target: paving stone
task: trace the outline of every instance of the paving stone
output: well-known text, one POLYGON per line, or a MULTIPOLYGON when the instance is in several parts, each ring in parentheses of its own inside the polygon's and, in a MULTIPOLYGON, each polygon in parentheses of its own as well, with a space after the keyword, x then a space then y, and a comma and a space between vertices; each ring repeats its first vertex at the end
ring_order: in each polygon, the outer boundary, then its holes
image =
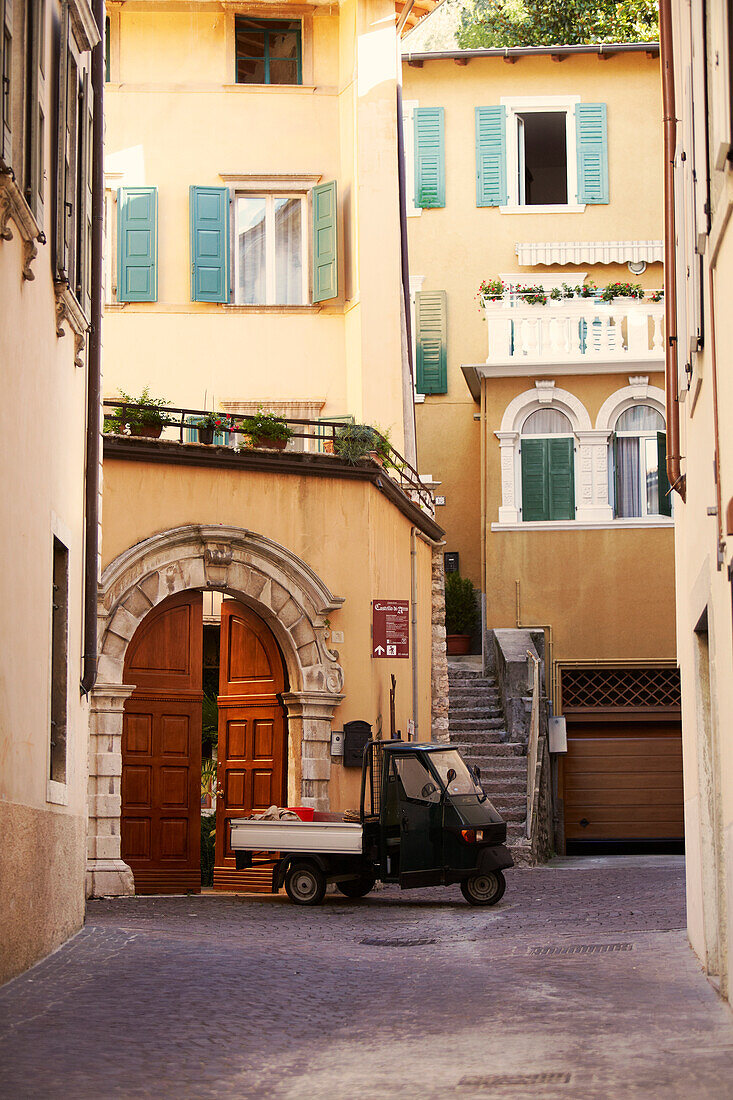
POLYGON ((495 909, 469 908, 456 888, 403 892, 391 887, 376 890, 361 902, 329 894, 321 908, 297 908, 281 895, 109 899, 89 903, 86 928, 53 956, 0 990, 0 1097, 49 1099, 262 1097, 266 1100, 430 1100, 492 1096, 572 1100, 608 1100, 615 1097, 728 1098, 733 1078, 733 1029, 730 1012, 704 977, 685 939, 683 861, 678 857, 557 860, 550 866, 508 871, 506 895, 495 909))

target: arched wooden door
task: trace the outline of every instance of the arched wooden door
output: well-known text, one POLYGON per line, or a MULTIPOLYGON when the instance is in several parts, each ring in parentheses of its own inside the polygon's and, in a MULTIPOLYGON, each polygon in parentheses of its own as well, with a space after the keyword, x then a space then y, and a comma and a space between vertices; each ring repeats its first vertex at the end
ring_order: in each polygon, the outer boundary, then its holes
POLYGON ((132 869, 137 893, 200 892, 200 841, 203 612, 200 591, 171 596, 148 614, 129 643, 124 666, 124 683, 137 685, 124 707, 122 750, 122 808, 121 825, 122 857, 132 869))
POLYGON ((221 889, 250 889, 267 886, 267 876, 256 870, 237 872, 230 844, 229 820, 262 810, 273 804, 283 805, 286 797, 286 733, 285 712, 278 696, 286 687, 286 676, 282 657, 273 635, 265 623, 246 606, 234 600, 222 602, 221 625, 216 834, 214 887, 221 889))

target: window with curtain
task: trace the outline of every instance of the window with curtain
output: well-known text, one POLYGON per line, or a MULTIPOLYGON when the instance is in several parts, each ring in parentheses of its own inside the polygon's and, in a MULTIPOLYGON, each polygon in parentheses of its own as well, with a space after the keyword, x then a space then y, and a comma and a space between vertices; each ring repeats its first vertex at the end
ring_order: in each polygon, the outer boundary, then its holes
POLYGON ((613 453, 612 472, 615 516, 621 518, 640 518, 657 515, 671 515, 671 499, 666 472, 666 426, 662 414, 650 405, 638 404, 627 409, 617 417, 612 444, 613 453))
POLYGON ((236 267, 235 298, 237 305, 301 305, 307 302, 306 225, 303 195, 239 195, 236 199, 235 246, 234 251, 236 267))
POLYGON ((568 417, 557 409, 541 408, 529 414, 522 427, 520 445, 520 460, 522 488, 522 518, 525 522, 575 519, 574 464, 574 440, 572 426, 568 417))

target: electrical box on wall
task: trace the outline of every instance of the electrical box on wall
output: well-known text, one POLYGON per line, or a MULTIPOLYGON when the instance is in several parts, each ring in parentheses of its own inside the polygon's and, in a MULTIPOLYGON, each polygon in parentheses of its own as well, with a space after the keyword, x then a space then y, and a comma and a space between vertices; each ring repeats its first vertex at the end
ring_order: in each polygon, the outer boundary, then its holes
POLYGON ((562 716, 550 717, 548 729, 549 741, 549 749, 550 753, 563 753, 567 752, 567 740, 566 719, 562 716))
POLYGON ((331 755, 337 757, 343 757, 344 751, 344 731, 332 731, 331 736, 331 755))

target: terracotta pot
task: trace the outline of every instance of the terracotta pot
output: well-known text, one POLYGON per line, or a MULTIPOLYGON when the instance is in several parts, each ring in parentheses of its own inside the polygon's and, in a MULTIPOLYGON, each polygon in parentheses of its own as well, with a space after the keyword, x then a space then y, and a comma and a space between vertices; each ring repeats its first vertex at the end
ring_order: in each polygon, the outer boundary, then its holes
POLYGON ((372 450, 367 453, 369 458, 370 458, 380 466, 384 466, 384 458, 378 451, 372 450))
POLYGON ((335 453, 333 440, 326 440, 323 445, 324 453, 331 454, 335 453))
POLYGON ((283 452, 287 445, 288 439, 259 438, 255 436, 251 437, 251 443, 254 448, 263 449, 270 449, 283 452))
POLYGON ((471 636, 462 634, 446 634, 446 651, 448 655, 454 656, 465 655, 469 653, 471 641, 471 636))
POLYGON ((201 426, 197 428, 198 438, 198 442, 202 444, 209 445, 213 444, 214 434, 214 428, 212 427, 201 426))
POLYGON ((156 439, 160 437, 162 430, 162 424, 130 424, 130 435, 137 437, 156 439))

